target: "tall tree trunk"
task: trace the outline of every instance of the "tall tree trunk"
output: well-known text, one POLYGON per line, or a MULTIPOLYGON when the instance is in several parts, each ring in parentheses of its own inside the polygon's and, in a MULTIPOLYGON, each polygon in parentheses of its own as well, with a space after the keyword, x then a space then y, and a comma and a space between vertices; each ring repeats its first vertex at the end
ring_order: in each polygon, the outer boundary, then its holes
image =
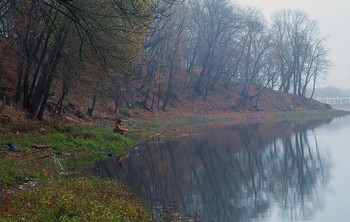
POLYGON ((311 100, 313 97, 315 92, 316 84, 317 75, 315 72, 313 80, 313 87, 312 92, 310 98, 311 100))
POLYGON ((52 53, 48 56, 48 60, 43 66, 42 73, 38 81, 37 86, 33 95, 32 101, 30 104, 29 110, 33 118, 35 116, 41 102, 40 110, 37 117, 37 118, 41 120, 44 112, 48 97, 51 87, 52 81, 61 57, 61 51, 66 41, 70 27, 71 23, 66 26, 62 26, 62 27, 59 31, 52 53))
POLYGON ((0 108, 0 112, 1 114, 4 109, 6 101, 6 95, 3 95, 3 96, 2 104, 0 108))
POLYGON ((158 87, 157 98, 157 108, 161 107, 160 106, 161 91, 161 87, 160 83, 158 87))
MULTIPOLYGON (((22 83, 23 67, 23 61, 18 61, 20 62, 20 63, 19 67, 17 71, 17 83, 15 99, 16 104, 18 104, 20 102, 22 95, 22 83)), ((21 60, 25 59, 22 57, 21 57, 21 60)))
POLYGON ((198 94, 200 92, 200 88, 202 84, 202 82, 206 72, 209 58, 210 54, 210 52, 208 52, 205 57, 201 72, 200 73, 199 77, 195 85, 195 90, 198 94))
POLYGON ((28 64, 27 62, 26 69, 24 74, 23 85, 23 108, 25 109, 29 108, 27 107, 28 101, 28 97, 29 81, 30 69, 32 64, 28 64))
POLYGON ((190 78, 190 81, 189 88, 191 88, 191 79, 193 72, 194 65, 198 52, 199 40, 197 40, 195 47, 193 50, 193 54, 190 62, 186 70, 185 86, 187 82, 187 77, 189 74, 190 78))
POLYGON ((153 93, 151 105, 151 110, 155 109, 154 108, 154 102, 156 93, 154 91, 153 93))
POLYGON ((169 73, 168 85, 164 101, 162 107, 162 111, 165 111, 166 107, 168 104, 170 97, 172 89, 173 79, 174 81, 174 77, 173 64, 172 67, 169 73))
POLYGON ((53 74, 51 74, 48 79, 46 87, 45 87, 43 100, 40 107, 37 117, 40 120, 44 119, 43 118, 44 113, 46 106, 49 95, 50 90, 53 78, 53 74))
POLYGON ((203 100, 206 101, 208 93, 209 86, 210 80, 210 76, 208 76, 208 78, 207 82, 204 96, 203 100))
POLYGON ((34 71, 32 82, 29 93, 27 97, 27 100, 25 105, 23 105, 27 108, 29 108, 33 95, 37 80, 41 67, 42 69, 42 64, 43 64, 46 53, 49 40, 49 36, 48 34, 45 40, 44 48, 43 48, 41 56, 36 68, 35 73, 34 71))
MULTIPOLYGON (((30 102, 29 91, 29 78, 31 74, 32 73, 30 73, 34 65, 35 59, 41 46, 43 37, 45 32, 41 32, 36 42, 34 49, 30 49, 31 45, 28 41, 23 42, 26 53, 26 66, 24 75, 23 86, 23 108, 28 110, 30 106, 30 102)), ((50 34, 47 33, 46 41, 45 44, 47 44, 50 34)), ((45 47, 43 52, 41 53, 46 54, 46 47, 45 47)), ((38 63, 38 68, 41 67, 41 62, 39 65, 38 63)), ((32 85, 35 85, 35 81, 34 83, 33 81, 32 85)), ((34 81, 36 80, 36 75, 35 77, 34 81)), ((28 29, 29 32, 29 26, 27 29, 28 29)), ((52 31, 51 28, 50 31, 52 31)))
POLYGON ((141 103, 142 107, 147 110, 149 110, 147 103, 149 98, 151 86, 149 84, 149 86, 146 93, 145 98, 141 103))
POLYGON ((63 114, 63 102, 68 93, 70 86, 71 81, 68 77, 64 79, 62 87, 62 92, 60 98, 56 104, 54 113, 58 112, 57 113, 57 115, 59 115, 63 114))
POLYGON ((89 109, 88 107, 87 114, 91 117, 94 111, 96 103, 97 96, 98 95, 94 94, 91 106, 89 109))

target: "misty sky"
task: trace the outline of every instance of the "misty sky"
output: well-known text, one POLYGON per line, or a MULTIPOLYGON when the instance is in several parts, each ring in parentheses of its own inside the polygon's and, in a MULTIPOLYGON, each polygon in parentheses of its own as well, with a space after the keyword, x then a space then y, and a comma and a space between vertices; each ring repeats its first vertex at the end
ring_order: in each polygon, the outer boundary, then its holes
POLYGON ((321 32, 330 36, 327 42, 327 46, 330 50, 329 57, 332 63, 332 67, 329 71, 327 78, 327 82, 324 81, 318 85, 329 85, 338 87, 344 89, 350 89, 350 55, 349 57, 350 49, 350 0, 238 0, 239 4, 246 6, 250 5, 261 9, 268 20, 274 11, 287 8, 292 9, 300 9, 308 13, 311 18, 318 20, 321 32))

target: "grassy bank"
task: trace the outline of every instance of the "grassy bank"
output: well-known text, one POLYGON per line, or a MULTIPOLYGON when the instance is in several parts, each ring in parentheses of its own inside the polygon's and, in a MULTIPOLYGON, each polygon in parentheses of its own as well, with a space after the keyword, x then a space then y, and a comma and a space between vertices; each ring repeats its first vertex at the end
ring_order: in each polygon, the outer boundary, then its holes
MULTIPOLYGON (((1 132, 0 137, 0 207, 0 221, 137 221, 151 221, 151 217, 135 195, 124 186, 117 182, 97 177, 67 176, 67 172, 77 166, 94 161, 107 158, 107 154, 120 155, 132 148, 137 140, 117 134, 101 127, 94 127, 66 124, 59 124, 54 120, 47 120, 40 122, 24 119, 22 115, 4 114, 1 120, 5 117, 5 121, 0 121, 1 132), (23 152, 10 152, 7 143, 14 143, 23 152), (50 148, 40 149, 31 148, 31 144, 50 144, 50 148), (64 169, 64 174, 60 174, 60 166, 54 161, 54 157, 59 159, 64 169)), ((139 138, 147 136, 144 131, 139 138)))
POLYGON ((69 125, 60 125, 58 124, 49 129, 43 128, 35 129, 29 132, 21 132, 15 133, 9 132, 5 134, 1 135, 1 140, 0 145, 5 145, 10 142, 15 144, 20 147, 24 151, 31 151, 31 144, 50 144, 52 149, 58 152, 73 152, 87 154, 85 153, 108 152, 113 151, 121 154, 134 145, 134 141, 122 135, 116 134, 103 129, 69 125))
POLYGON ((1 208, 0 217, 2 221, 131 221, 151 221, 151 218, 144 207, 139 203, 137 197, 132 193, 128 192, 126 188, 117 182, 99 178, 62 178, 47 179, 35 187, 17 192, 8 193, 4 195, 0 195, 1 208))

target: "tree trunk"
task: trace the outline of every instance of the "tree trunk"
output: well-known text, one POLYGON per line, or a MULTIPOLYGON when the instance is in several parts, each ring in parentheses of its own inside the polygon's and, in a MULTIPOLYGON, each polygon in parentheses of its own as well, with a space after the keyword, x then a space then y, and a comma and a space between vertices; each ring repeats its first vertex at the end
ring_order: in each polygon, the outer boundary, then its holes
POLYGON ((2 104, 0 108, 0 112, 1 114, 4 109, 6 101, 6 95, 3 96, 2 104))
POLYGON ((46 106, 49 95, 50 90, 53 78, 53 74, 51 74, 48 79, 47 84, 45 88, 44 93, 43 100, 40 107, 37 117, 40 120, 44 119, 43 118, 44 113, 46 106))
POLYGON ((116 114, 118 110, 119 105, 119 101, 120 95, 119 89, 116 89, 115 94, 115 107, 114 114, 116 114))
POLYGON ((200 92, 200 88, 205 74, 207 69, 207 65, 209 58, 210 53, 208 52, 205 57, 201 72, 197 81, 195 85, 195 90, 198 94, 200 92))
POLYGON ((151 110, 155 109, 154 108, 154 102, 156 93, 154 91, 153 93, 151 105, 151 110))
POLYGON ((312 92, 310 98, 311 100, 313 97, 315 92, 316 84, 316 80, 317 76, 315 73, 314 76, 313 87, 312 92))
POLYGON ((160 83, 158 87, 157 100, 157 108, 159 108, 160 104, 161 91, 161 87, 160 83))
POLYGON ((89 109, 88 107, 87 114, 91 117, 95 108, 97 96, 98 95, 94 94, 91 107, 89 109))
MULTIPOLYGON (((169 73, 168 85, 164 101, 162 107, 162 111, 165 111, 166 107, 168 104, 171 93, 173 81, 174 77, 172 76, 174 75, 173 70, 171 70, 169 73)), ((174 68, 170 68, 172 69, 174 68)))
POLYGON ((210 75, 208 75, 208 80, 207 81, 206 88, 203 100, 206 101, 206 100, 208 93, 209 86, 210 80, 210 78, 211 80, 210 75))
MULTIPOLYGON (((23 67, 23 61, 19 61, 20 63, 20 65, 18 71, 17 85, 16 90, 15 101, 17 105, 21 100, 22 94, 22 83, 23 67)), ((24 59, 22 56, 21 59, 24 59)))
POLYGON ((65 43, 70 28, 70 24, 66 25, 68 26, 63 26, 59 31, 52 53, 48 55, 48 60, 43 66, 42 73, 38 81, 32 100, 30 104, 29 110, 33 118, 35 116, 41 102, 40 110, 36 118, 42 119, 45 108, 49 94, 53 78, 60 60, 61 56, 61 51, 65 43))
POLYGON ((63 112, 63 102, 65 98, 68 93, 70 86, 70 79, 66 78, 63 82, 62 91, 61 96, 57 103, 55 107, 55 109, 54 113, 58 112, 57 113, 57 115, 61 115, 63 112))
POLYGON ((48 44, 49 40, 49 35, 48 35, 45 40, 44 48, 40 59, 36 69, 33 76, 32 82, 28 96, 27 101, 25 105, 27 108, 30 106, 30 103, 32 99, 34 91, 36 85, 37 79, 45 57, 48 44))

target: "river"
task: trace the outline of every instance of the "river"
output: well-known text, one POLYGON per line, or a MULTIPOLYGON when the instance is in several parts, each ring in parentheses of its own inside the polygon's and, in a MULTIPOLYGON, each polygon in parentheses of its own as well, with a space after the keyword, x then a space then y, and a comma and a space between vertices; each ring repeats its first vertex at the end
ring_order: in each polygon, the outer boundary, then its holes
POLYGON ((289 221, 313 221, 318 222, 341 221, 348 221, 350 217, 350 132, 350 116, 331 119, 275 122, 269 122, 244 125, 237 125, 233 123, 217 124, 196 127, 177 134, 181 135, 166 138, 161 136, 156 137, 134 149, 120 165, 115 157, 95 164, 95 169, 104 176, 121 180, 137 193, 156 217, 169 205, 177 208, 184 214, 199 213, 203 221, 227 222, 244 221, 274 222, 289 221))

